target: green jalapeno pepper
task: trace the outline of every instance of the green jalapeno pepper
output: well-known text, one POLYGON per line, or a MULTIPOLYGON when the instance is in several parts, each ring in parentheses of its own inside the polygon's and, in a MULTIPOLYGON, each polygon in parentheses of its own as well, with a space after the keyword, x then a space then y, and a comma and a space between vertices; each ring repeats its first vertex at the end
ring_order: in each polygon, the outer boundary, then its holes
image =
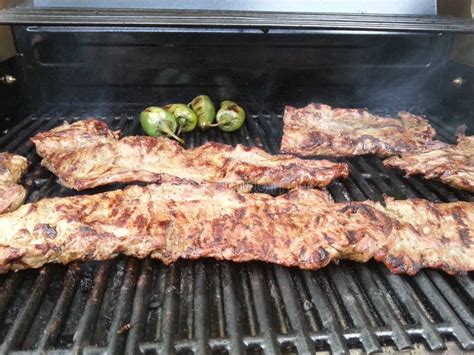
POLYGON ((216 113, 215 107, 208 95, 199 95, 192 100, 189 105, 196 114, 198 118, 198 125, 201 130, 205 130, 209 129, 214 121, 215 121, 216 113))
POLYGON ((242 108, 233 101, 226 100, 221 102, 221 106, 216 116, 217 124, 214 125, 217 126, 222 130, 226 132, 230 132, 234 131, 238 129, 242 126, 244 122, 246 117, 245 112, 242 108))
POLYGON ((147 135, 156 137, 165 134, 173 138, 182 143, 185 142, 180 138, 175 135, 176 130, 178 125, 176 120, 174 116, 169 112, 162 108, 158 107, 147 107, 140 115, 140 122, 143 129, 147 135))
POLYGON ((186 132, 190 132, 196 127, 198 119, 196 113, 190 108, 184 104, 171 104, 163 107, 168 111, 175 116, 178 125, 178 129, 177 136, 182 132, 180 131, 186 132))

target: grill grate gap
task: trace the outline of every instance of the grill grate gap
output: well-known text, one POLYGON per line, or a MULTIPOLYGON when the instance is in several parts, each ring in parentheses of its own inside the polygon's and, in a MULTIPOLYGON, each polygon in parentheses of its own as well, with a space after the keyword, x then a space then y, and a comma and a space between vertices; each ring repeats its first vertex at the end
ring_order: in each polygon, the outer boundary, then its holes
POLYGON ((8 306, 1 316, 0 320, 0 336, 3 341, 14 322, 21 308, 25 302, 33 286, 35 280, 38 275, 38 271, 35 270, 30 272, 18 272, 22 275, 17 280, 11 281, 12 285, 12 290, 7 292, 12 292, 8 306), (14 289, 13 286, 18 286, 14 289))
POLYGON ((51 274, 51 280, 48 286, 48 291, 45 295, 39 307, 39 309, 29 328, 29 330, 22 345, 22 348, 32 350, 38 347, 40 339, 40 337, 45 330, 48 324, 49 315, 52 313, 57 300, 60 296, 64 285, 63 282, 66 276, 66 267, 57 267, 56 264, 51 274))
POLYGON ((111 275, 107 280, 105 292, 100 310, 98 316, 98 320, 90 343, 95 346, 106 346, 109 335, 110 329, 113 319, 115 310, 117 306, 117 299, 119 298, 120 288, 123 281, 126 268, 126 258, 120 258, 115 264, 111 271, 111 275))
POLYGON ((283 281, 275 275, 275 271, 271 265, 265 265, 263 273, 266 285, 268 289, 269 293, 271 297, 271 306, 269 312, 277 316, 272 318, 275 320, 273 326, 279 333, 286 334, 292 331, 286 310, 282 297, 285 297, 284 293, 287 292, 289 287, 293 287, 289 284, 290 282, 287 276, 284 281, 283 281), (283 289, 282 291, 282 286, 278 287, 280 283, 284 283, 283 289))
POLYGON ((238 269, 237 280, 237 289, 239 297, 238 298, 240 301, 240 305, 243 314, 248 322, 244 322, 244 327, 242 330, 243 335, 255 336, 260 333, 259 325, 257 319, 256 313, 255 306, 252 300, 252 294, 249 276, 245 268, 239 265, 238 269))
MULTIPOLYGON (((180 301, 179 306, 180 311, 178 323, 178 337, 186 339, 193 339, 193 287, 194 281, 192 265, 180 263, 180 284, 178 292, 180 301)), ((172 292, 171 289, 166 292, 172 292)))
POLYGON ((331 272, 323 269, 316 279, 320 284, 324 293, 328 295, 328 299, 330 307, 335 314, 338 321, 343 329, 347 330, 355 327, 350 316, 345 309, 337 288, 334 286, 330 277, 331 272))
MULTIPOLYGON (((424 293, 417 282, 412 278, 404 278, 412 288, 414 292, 410 292, 417 301, 417 304, 422 308, 424 313, 429 319, 433 323, 441 323, 443 320, 438 311, 430 302, 430 297, 433 295, 428 295, 424 293)), ((419 271, 422 273, 425 271, 419 271)), ((419 276, 414 276, 417 277, 419 276)))
MULTIPOLYGON (((371 299, 368 295, 368 293, 364 292, 364 288, 362 283, 360 279, 360 274, 356 271, 359 271, 349 265, 346 269, 346 280, 348 280, 351 292, 358 301, 358 303, 362 308, 366 317, 370 324, 374 327, 382 327, 386 325, 376 308, 371 299)), ((360 267, 366 269, 365 264, 360 267)))
POLYGON ((387 292, 387 301, 391 302, 394 306, 395 304, 397 309, 397 313, 402 319, 402 325, 416 325, 417 321, 413 318, 413 314, 410 311, 407 306, 404 302, 403 299, 398 296, 393 287, 393 286, 385 276, 385 275, 380 268, 376 268, 373 273, 374 277, 378 277, 377 278, 387 292))
POLYGON ((298 299, 300 306, 303 310, 308 326, 308 330, 313 332, 320 331, 323 327, 320 320, 317 315, 316 305, 312 301, 310 292, 308 286, 305 282, 302 274, 291 269, 291 276, 295 285, 299 297, 298 299))
POLYGON ((150 299, 145 334, 145 338, 157 341, 162 337, 162 323, 165 295, 167 272, 161 264, 158 265, 153 261, 153 279, 151 289, 150 299))
POLYGON ((153 274, 152 262, 150 258, 140 262, 140 269, 139 276, 136 287, 135 297, 134 297, 132 313, 130 323, 131 328, 128 334, 125 350, 126 355, 137 351, 139 342, 144 337, 147 311, 149 309, 151 292, 148 292, 152 282, 153 274))

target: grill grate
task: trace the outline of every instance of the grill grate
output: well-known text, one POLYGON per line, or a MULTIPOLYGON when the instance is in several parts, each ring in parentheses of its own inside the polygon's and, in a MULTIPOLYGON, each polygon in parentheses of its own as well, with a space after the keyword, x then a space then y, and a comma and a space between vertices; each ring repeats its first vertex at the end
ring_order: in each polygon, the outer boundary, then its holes
MULTIPOLYGON (((33 350, 55 353, 82 352, 87 354, 108 353, 208 353, 310 353, 316 350, 329 350, 340 354, 356 348, 371 352, 388 349, 394 351, 422 346, 429 350, 461 349, 474 351, 474 274, 452 276, 433 270, 424 270, 414 277, 392 275, 382 265, 375 262, 364 264, 345 262, 312 272, 286 268, 257 262, 241 264, 203 260, 195 262, 180 261, 168 267, 156 261, 120 257, 114 260, 104 262, 74 263, 68 266, 48 265, 39 270, 29 270, 0 276, 0 352, 18 354, 33 350)), ((136 117, 139 109, 120 107, 105 114, 90 107, 77 108, 61 107, 27 118, 0 138, 1 149, 26 155, 32 164, 25 180, 29 188, 28 202, 45 197, 78 194, 60 187, 54 176, 39 166, 39 158, 27 139, 40 130, 50 129, 64 120, 75 120, 92 116, 102 118, 114 129, 121 128, 125 135, 141 133, 136 117)), ((337 201, 373 199, 379 201, 384 193, 399 198, 423 197, 435 201, 474 200, 474 195, 415 177, 407 179, 397 172, 385 169, 377 157, 358 157, 344 160, 352 166, 349 180, 335 182, 327 189, 337 201)), ((215 129, 207 133, 193 132, 186 137, 187 146, 197 146, 208 140, 259 146, 273 153, 277 152, 281 134, 281 115, 253 114, 237 134, 227 134, 215 129)), ((453 140, 452 132, 437 125, 439 136, 445 140, 453 140)))

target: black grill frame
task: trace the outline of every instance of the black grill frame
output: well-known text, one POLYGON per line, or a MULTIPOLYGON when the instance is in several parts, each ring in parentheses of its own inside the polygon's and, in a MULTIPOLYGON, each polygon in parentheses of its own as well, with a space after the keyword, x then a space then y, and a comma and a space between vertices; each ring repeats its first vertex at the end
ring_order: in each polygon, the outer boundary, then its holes
MULTIPOLYGON (((206 260, 194 262, 182 261, 167 267, 156 261, 122 257, 111 261, 79 264, 75 263, 68 266, 48 265, 39 270, 29 270, 0 276, 0 353, 34 351, 101 353, 154 353, 192 353, 227 352, 235 354, 253 351, 274 354, 289 352, 307 353, 317 350, 330 350, 336 354, 359 348, 367 352, 380 351, 386 347, 395 351, 422 345, 428 350, 444 350, 454 340, 456 349, 474 350, 474 274, 451 276, 435 270, 424 270, 414 277, 392 275, 385 267, 375 262, 364 264, 345 262, 314 272, 296 270, 259 262, 239 264, 206 260), (127 330, 122 329, 128 322, 133 326, 127 330)), ((102 118, 113 128, 122 128, 125 135, 142 133, 136 117, 141 108, 128 106, 109 108, 68 106, 64 105, 30 116, 0 138, 1 149, 25 155, 32 164, 24 181, 30 187, 29 202, 48 196, 63 196, 77 193, 61 187, 54 176, 39 166, 39 158, 27 139, 39 131, 47 130, 66 120, 70 121, 92 116, 102 118)), ((473 194, 453 189, 439 183, 415 177, 405 179, 400 172, 384 169, 379 158, 366 156, 343 160, 351 165, 351 177, 346 181, 336 181, 327 189, 337 201, 374 199, 380 201, 383 193, 398 198, 421 197, 440 202, 461 200, 474 201, 473 194)), ((195 132, 186 137, 187 146, 197 146, 208 140, 259 146, 273 153, 277 152, 281 134, 281 114, 259 112, 250 108, 248 121, 241 130, 233 134, 226 134, 216 129, 207 133, 195 132)), ((448 127, 440 117, 429 115, 440 139, 453 142, 454 127, 448 127)))

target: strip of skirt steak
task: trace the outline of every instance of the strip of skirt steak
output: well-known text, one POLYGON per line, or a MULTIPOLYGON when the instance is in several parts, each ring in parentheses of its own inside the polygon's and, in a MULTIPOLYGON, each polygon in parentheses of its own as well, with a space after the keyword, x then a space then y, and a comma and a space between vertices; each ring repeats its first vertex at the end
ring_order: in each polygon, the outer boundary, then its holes
POLYGON ((407 175, 421 174, 427 179, 435 179, 453 187, 474 192, 474 136, 460 136, 457 145, 448 144, 437 141, 416 152, 408 153, 403 153, 399 156, 395 156, 384 160, 383 164, 388 167, 401 169, 405 171, 407 175))
POLYGON ((314 187, 325 187, 335 179, 348 177, 349 172, 348 166, 343 163, 336 163, 325 160, 305 160, 289 155, 272 155, 258 148, 251 148, 240 145, 233 147, 229 145, 211 142, 193 149, 185 149, 176 142, 164 137, 132 136, 119 138, 119 131, 111 131, 103 121, 92 119, 64 125, 39 134, 32 138, 38 153, 43 158, 42 164, 59 177, 64 186, 78 190, 82 190, 112 183, 189 181, 198 182, 220 182, 235 185, 251 184, 287 188, 293 188, 303 185, 314 187))
POLYGON ((372 258, 382 262, 394 273, 414 274, 422 268, 437 268, 453 273, 474 270, 474 202, 433 203, 422 199, 402 200, 385 199, 385 206, 375 202, 353 202, 335 203, 322 190, 296 189, 277 197, 256 193, 243 193, 222 184, 178 184, 166 183, 161 185, 131 186, 126 189, 92 195, 45 199, 22 206, 16 211, 0 216, 0 272, 39 267, 47 263, 68 263, 79 260, 104 260, 123 254, 140 258, 151 257, 168 264, 180 259, 213 258, 238 262, 256 260, 306 269, 320 269, 335 260, 346 259, 365 262, 372 258))
POLYGON ((313 156, 320 155, 341 157, 368 154, 373 154, 384 157, 415 150, 432 140, 435 135, 435 131, 424 118, 405 112, 399 112, 399 119, 378 116, 370 113, 366 110, 354 109, 333 108, 327 105, 319 104, 312 104, 299 109, 289 106, 285 108, 284 119, 284 127, 281 148, 281 152, 303 156, 313 156))

